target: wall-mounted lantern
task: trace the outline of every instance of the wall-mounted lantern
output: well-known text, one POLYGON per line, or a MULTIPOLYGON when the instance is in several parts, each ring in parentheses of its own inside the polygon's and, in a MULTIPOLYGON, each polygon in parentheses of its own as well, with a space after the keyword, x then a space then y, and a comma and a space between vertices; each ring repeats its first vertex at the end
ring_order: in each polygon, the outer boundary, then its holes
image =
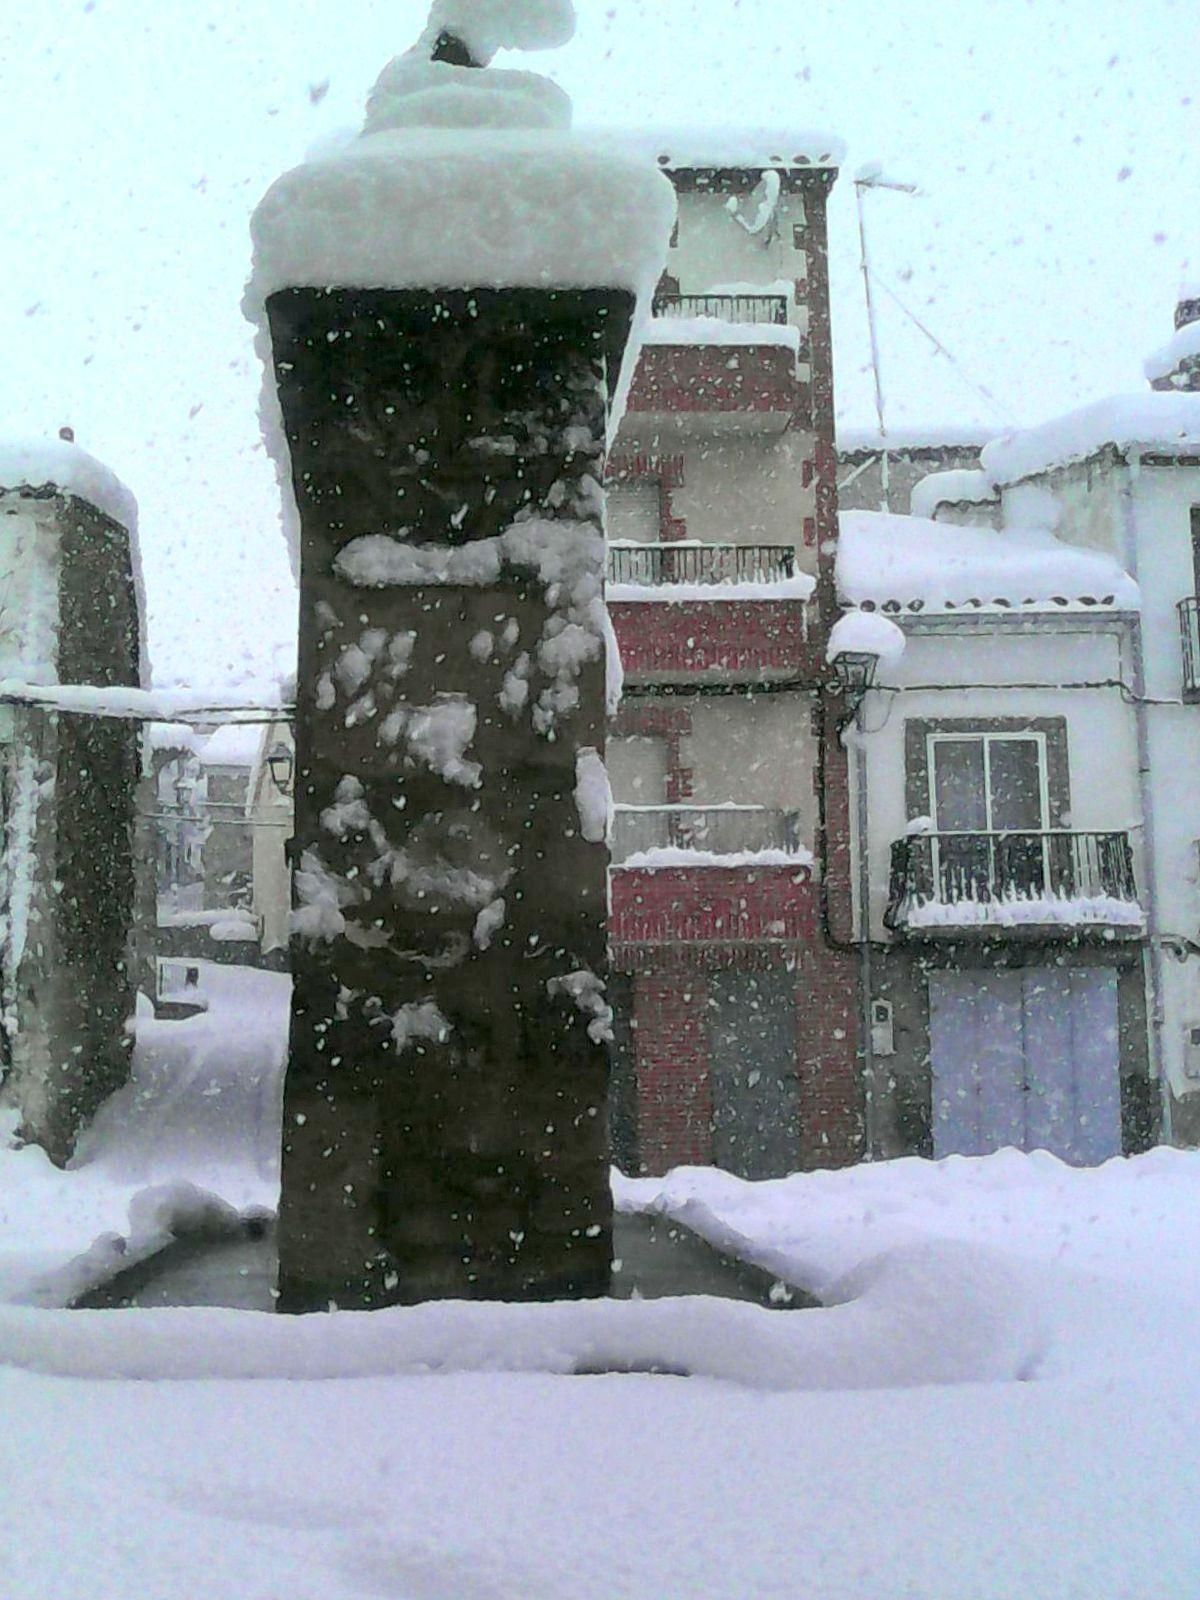
POLYGON ((873 683, 880 658, 875 652, 841 650, 834 655, 831 662, 839 689, 845 697, 848 709, 855 712, 873 683))
POLYGON ((290 797, 293 793, 295 764, 293 751, 281 742, 277 742, 267 758, 267 764, 272 781, 277 789, 282 795, 290 797))

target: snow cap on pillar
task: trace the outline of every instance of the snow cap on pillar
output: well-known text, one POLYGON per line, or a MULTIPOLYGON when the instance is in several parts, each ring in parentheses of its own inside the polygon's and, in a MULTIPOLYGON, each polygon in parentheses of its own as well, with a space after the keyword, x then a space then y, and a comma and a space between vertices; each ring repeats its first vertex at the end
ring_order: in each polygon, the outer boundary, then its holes
POLYGON ((610 413, 610 435, 620 421, 651 299, 666 256, 677 203, 671 182, 644 154, 624 153, 602 135, 572 132, 570 97, 540 74, 485 66, 499 48, 545 49, 568 41, 575 27, 572 0, 436 0, 417 46, 386 65, 369 96, 363 133, 285 173, 270 188, 252 216, 253 266, 242 308, 257 330, 256 345, 265 373, 260 414, 264 437, 279 479, 289 546, 296 565, 298 521, 273 374, 266 302, 274 292, 289 288, 468 289, 617 289, 633 293, 636 309, 610 413))
POLYGON ((355 140, 280 177, 253 216, 254 266, 244 309, 258 323, 268 295, 288 287, 439 288, 618 288, 649 297, 664 261, 676 203, 670 182, 646 160, 617 152, 599 136, 572 133, 570 100, 562 90, 539 74, 483 67, 498 47, 545 48, 569 38, 575 16, 566 0, 437 0, 418 46, 388 64, 370 94, 363 133, 355 140))

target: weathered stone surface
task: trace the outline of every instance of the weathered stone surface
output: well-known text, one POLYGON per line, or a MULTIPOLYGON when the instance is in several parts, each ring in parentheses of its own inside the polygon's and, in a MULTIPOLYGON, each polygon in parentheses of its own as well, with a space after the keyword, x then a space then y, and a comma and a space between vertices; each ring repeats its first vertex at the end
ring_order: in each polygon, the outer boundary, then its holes
POLYGON ((489 585, 355 586, 335 563, 356 538, 391 533, 406 547, 463 548, 502 536, 517 520, 551 521, 550 542, 592 539, 598 578, 601 476, 607 401, 629 322, 629 297, 614 293, 291 291, 269 302, 276 370, 301 520, 301 624, 297 725, 296 856, 304 932, 293 939, 294 1003, 286 1094, 280 1240, 280 1306, 375 1305, 447 1295, 517 1299, 606 1292, 611 1260, 604 1045, 578 1005, 549 981, 584 969, 604 978, 607 851, 583 838, 575 799, 577 750, 604 747, 604 647, 565 583, 547 586, 537 562, 505 560, 489 585), (581 657, 564 680, 539 648, 570 622, 580 627, 581 657), (528 656, 528 700, 514 706, 509 675, 528 656), (573 707, 554 698, 565 683, 579 698, 573 707))

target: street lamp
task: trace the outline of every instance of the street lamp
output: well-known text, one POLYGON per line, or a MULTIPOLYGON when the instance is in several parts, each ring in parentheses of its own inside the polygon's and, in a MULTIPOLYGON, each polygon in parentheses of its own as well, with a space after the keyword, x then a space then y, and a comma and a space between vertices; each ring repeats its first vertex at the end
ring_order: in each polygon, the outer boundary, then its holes
POLYGON ((851 714, 855 713, 874 681, 880 658, 877 653, 865 651, 843 650, 833 656, 831 664, 833 668, 839 690, 845 697, 848 710, 851 714))

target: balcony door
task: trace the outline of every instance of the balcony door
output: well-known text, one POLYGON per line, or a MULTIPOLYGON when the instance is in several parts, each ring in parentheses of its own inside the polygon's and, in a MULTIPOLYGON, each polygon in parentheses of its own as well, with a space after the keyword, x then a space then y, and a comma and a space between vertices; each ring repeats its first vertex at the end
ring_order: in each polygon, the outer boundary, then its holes
POLYGON ((981 734, 929 734, 928 741, 930 812, 935 832, 935 876, 940 898, 952 901, 967 899, 989 900, 1004 892, 1039 898, 1046 892, 1047 870, 1045 832, 1049 808, 1045 735, 1036 732, 981 734))

